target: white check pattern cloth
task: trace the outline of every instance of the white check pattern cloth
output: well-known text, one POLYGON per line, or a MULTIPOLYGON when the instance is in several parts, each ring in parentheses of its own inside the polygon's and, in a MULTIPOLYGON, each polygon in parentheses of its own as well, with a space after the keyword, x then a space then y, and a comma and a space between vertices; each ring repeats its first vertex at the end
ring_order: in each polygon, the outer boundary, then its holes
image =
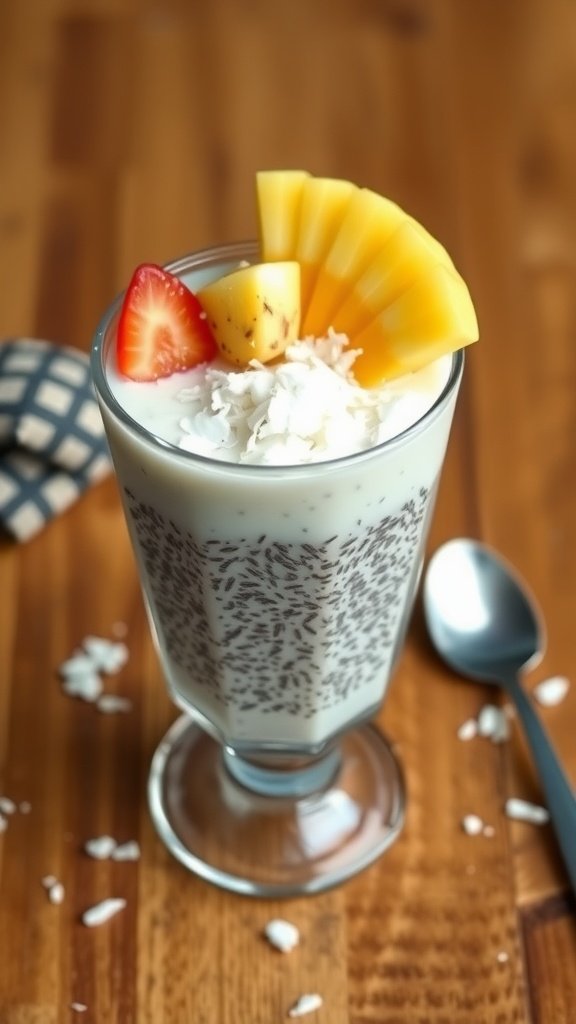
POLYGON ((29 540, 54 516, 69 507, 89 485, 103 478, 111 468, 101 417, 92 387, 88 357, 80 351, 36 339, 20 338, 0 341, 0 525, 6 533, 20 541, 29 540))

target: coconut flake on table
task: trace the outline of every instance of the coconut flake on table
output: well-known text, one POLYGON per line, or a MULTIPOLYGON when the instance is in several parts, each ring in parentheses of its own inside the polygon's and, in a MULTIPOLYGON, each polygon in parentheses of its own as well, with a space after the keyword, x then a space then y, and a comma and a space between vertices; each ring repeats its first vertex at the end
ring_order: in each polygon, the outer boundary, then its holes
POLYGON ((88 840, 84 843, 84 851, 92 858, 100 860, 108 859, 116 848, 117 844, 115 839, 105 834, 88 840))
POLYGON ((0 814, 7 816, 13 815, 17 809, 16 803, 8 797, 4 796, 0 796, 0 814))
POLYGON ((129 654, 127 646, 123 642, 110 640, 96 636, 87 636, 83 641, 83 646, 95 669, 106 674, 115 674, 126 664, 129 654))
POLYGON ((463 722, 459 727, 457 731, 457 738, 463 741, 468 741, 475 737, 478 733, 478 728, 476 720, 471 718, 463 722))
POLYGON ((539 825, 549 822, 549 813, 547 809, 541 806, 519 798, 510 798, 506 801, 505 808, 505 814, 511 819, 539 825))
POLYGON ((439 378, 428 378, 423 371, 375 389, 365 389, 356 382, 350 371, 358 352, 346 349, 348 338, 331 332, 327 338, 295 342, 286 349, 283 362, 268 366, 253 360, 245 370, 230 370, 216 363, 205 366, 189 376, 189 386, 181 389, 176 396, 187 412, 178 422, 182 432, 177 444, 184 450, 240 463, 278 465, 305 463, 340 457, 370 448, 400 433, 426 412, 438 391, 439 378))
POLYGON ((264 933, 269 943, 281 952, 285 953, 289 952, 297 946, 299 942, 300 936, 298 929, 295 925, 288 921, 283 919, 273 919, 265 926, 264 933))
POLYGON ((99 711, 106 714, 124 713, 129 712, 132 708, 132 702, 127 698, 112 694, 104 694, 97 699, 96 705, 99 711))
POLYGON ((481 710, 478 716, 477 725, 479 735, 490 739, 495 743, 500 743, 509 739, 510 733, 509 719, 504 710, 497 706, 490 704, 486 704, 481 710))
POLYGON ((77 674, 65 679, 62 685, 62 689, 68 696, 77 697, 88 703, 93 703, 97 701, 101 695, 103 690, 103 684, 100 675, 93 668, 83 673, 77 674))
POLYGON ((486 826, 482 819, 478 815, 472 814, 468 814, 463 817, 461 821, 461 825, 464 832, 468 835, 474 836, 482 834, 486 826))
POLYGON ((137 841, 133 840, 116 846, 111 855, 112 860, 120 862, 121 861, 135 861, 139 859, 141 854, 140 847, 137 841))
POLYGON ((127 901, 121 898, 107 898, 87 909, 82 915, 81 919, 83 924, 88 927, 96 927, 108 921, 126 907, 127 901))
POLYGON ((288 1016, 292 1018, 300 1017, 317 1010, 323 1005, 322 997, 316 993, 308 993, 300 996, 296 1003, 292 1006, 288 1012, 288 1016))
POLYGON ((78 1002, 71 1002, 70 1007, 74 1012, 81 1013, 86 1012, 88 1008, 86 1004, 78 1002))
POLYGON ((46 887, 49 901, 54 905, 59 905, 63 903, 65 896, 65 892, 63 884, 56 879, 51 885, 46 887))
POLYGON ((541 706, 548 707, 555 706, 563 701, 569 690, 570 684, 567 678, 560 676, 555 676, 544 680, 535 686, 532 692, 534 697, 541 706))

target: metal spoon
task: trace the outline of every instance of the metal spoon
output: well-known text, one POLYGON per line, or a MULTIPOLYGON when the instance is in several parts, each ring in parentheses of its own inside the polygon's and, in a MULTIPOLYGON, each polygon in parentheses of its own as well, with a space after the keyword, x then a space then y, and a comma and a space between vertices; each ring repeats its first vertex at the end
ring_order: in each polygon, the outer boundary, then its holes
POLYGON ((533 599, 513 569, 488 548, 472 540, 456 539, 442 546, 431 559, 425 577, 423 594, 424 614, 431 639, 439 654, 458 673, 483 682, 501 685, 514 704, 529 744, 546 798, 549 811, 574 891, 576 891, 576 799, 549 739, 528 697, 519 682, 519 672, 535 665, 541 658, 545 643, 545 629, 533 599))

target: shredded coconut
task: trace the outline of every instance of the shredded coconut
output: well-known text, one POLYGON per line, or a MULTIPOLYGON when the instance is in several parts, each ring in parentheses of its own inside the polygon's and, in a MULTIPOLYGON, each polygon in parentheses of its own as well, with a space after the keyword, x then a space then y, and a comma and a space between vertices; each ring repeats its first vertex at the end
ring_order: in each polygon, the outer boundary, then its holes
POLYGON ((106 674, 113 674, 119 671, 126 663, 128 659, 128 649, 124 643, 112 641, 95 636, 88 636, 83 641, 83 646, 94 668, 106 674))
POLYGON ((84 846, 84 851, 91 857, 95 859, 101 860, 109 858, 116 848, 117 844, 115 839, 108 835, 103 835, 87 840, 84 846))
POLYGON ((362 388, 352 376, 351 369, 358 352, 346 349, 347 337, 332 332, 326 338, 296 342, 287 348, 282 363, 267 366, 253 359, 246 370, 232 371, 213 364, 205 365, 189 378, 191 383, 176 394, 185 411, 179 422, 181 433, 178 447, 192 452, 241 463, 276 465, 306 463, 335 458, 370 448, 400 433, 426 412, 434 398, 430 389, 406 377, 373 390, 362 388))
POLYGON ((287 1015, 292 1018, 301 1017, 318 1009, 322 1006, 323 1002, 322 998, 319 994, 313 993, 302 995, 290 1009, 287 1015))
POLYGON ((111 855, 113 861, 137 861, 140 857, 140 848, 138 842, 133 840, 116 846, 111 855))
POLYGON ((463 741, 469 741, 477 735, 478 731, 477 723, 475 719, 469 719, 461 724, 457 731, 457 737, 463 741))
POLYGON ((126 907, 126 900, 121 898, 108 898, 89 908, 82 914, 82 921, 85 926, 90 927, 94 927, 106 922, 126 907))
POLYGON ((64 901, 65 893, 64 886, 59 881, 54 881, 53 884, 46 888, 49 902, 55 905, 60 905, 64 901))
POLYGON ((281 952, 285 953, 290 951, 298 945, 300 936, 297 927, 291 923, 283 919, 274 919, 269 921, 265 928, 265 935, 270 944, 281 952))
POLYGON ((15 802, 8 797, 2 796, 0 799, 0 813, 4 815, 11 815, 15 813, 17 808, 15 802))
POLYGON ((568 692, 570 684, 567 678, 559 676, 555 676, 545 680, 536 685, 533 691, 533 695, 540 705, 546 707, 554 706, 560 703, 564 699, 568 692))
POLYGON ((91 669, 86 672, 77 674, 65 679, 62 685, 62 689, 68 696, 77 697, 89 703, 93 703, 97 701, 103 691, 103 686, 101 678, 97 672, 91 669))
POLYGON ((45 889, 49 889, 58 882, 56 876, 50 874, 45 876, 41 880, 41 884, 45 889))
POLYGON ((111 694, 104 694, 97 700, 97 707, 100 712, 110 714, 129 712, 132 708, 132 702, 127 698, 111 694))
POLYGON ((74 1002, 70 1004, 70 1008, 75 1012, 80 1013, 86 1012, 88 1008, 87 1005, 79 1002, 74 1002))
POLYGON ((500 743, 509 739, 510 731, 509 720, 504 710, 494 705, 488 704, 482 708, 478 717, 477 726, 479 735, 485 737, 489 738, 495 743, 500 743))
POLYGON ((509 959, 509 955, 507 952, 503 951, 499 951, 496 956, 497 961, 500 963, 506 963, 509 959))
POLYGON ((480 835, 483 831, 485 826, 483 821, 478 815, 472 814, 467 814, 461 821, 462 829, 469 835, 480 835))
POLYGON ((509 818, 534 824, 546 824, 549 820, 549 812, 543 807, 518 798, 511 798, 506 801, 505 808, 505 813, 509 818))

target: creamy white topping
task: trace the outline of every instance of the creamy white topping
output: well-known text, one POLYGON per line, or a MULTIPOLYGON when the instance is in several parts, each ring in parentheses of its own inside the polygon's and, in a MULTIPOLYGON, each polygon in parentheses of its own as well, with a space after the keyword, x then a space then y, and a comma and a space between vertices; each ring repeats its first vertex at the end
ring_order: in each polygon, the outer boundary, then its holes
POLYGON ((451 359, 447 356, 414 373, 369 390, 358 385, 351 371, 357 352, 346 349, 347 337, 333 333, 324 339, 300 341, 288 347, 281 362, 266 366, 254 360, 246 370, 237 370, 222 362, 207 363, 186 373, 150 383, 134 383, 110 375, 114 393, 127 412, 150 431, 182 449, 226 461, 252 464, 287 465, 334 459, 373 447, 403 432, 425 414, 441 392, 449 376, 451 359))

